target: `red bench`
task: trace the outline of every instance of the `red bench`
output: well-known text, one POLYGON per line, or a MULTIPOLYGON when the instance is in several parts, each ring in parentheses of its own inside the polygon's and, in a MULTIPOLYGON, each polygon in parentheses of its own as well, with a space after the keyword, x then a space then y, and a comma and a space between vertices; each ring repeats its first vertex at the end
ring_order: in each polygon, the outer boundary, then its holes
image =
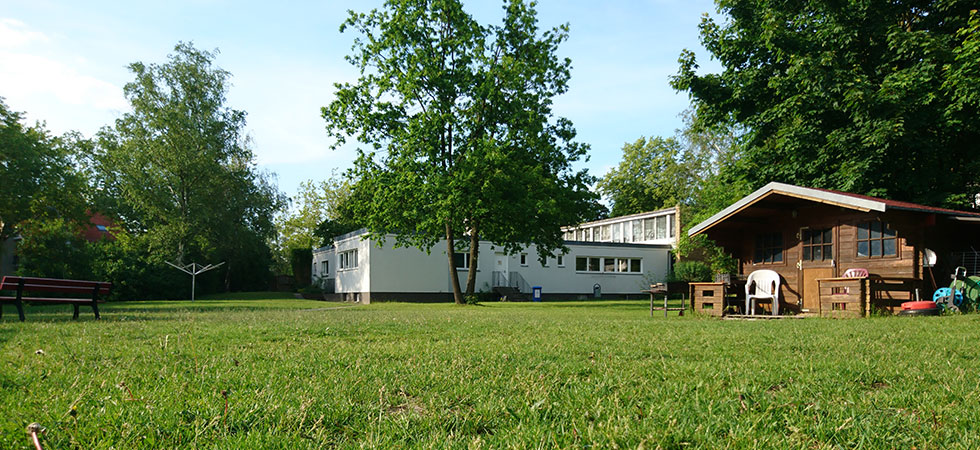
POLYGON ((2 317, 2 304, 14 304, 17 308, 20 320, 25 321, 23 302, 61 304, 72 304, 74 308, 73 320, 79 318, 79 305, 90 305, 97 320, 100 318, 98 303, 105 302, 99 298, 106 296, 111 288, 111 283, 102 282, 9 276, 4 276, 0 284, 0 291, 15 291, 17 296, 0 296, 0 317, 2 317), (37 293, 87 294, 86 298, 50 297, 31 297, 23 295, 28 292, 37 293))

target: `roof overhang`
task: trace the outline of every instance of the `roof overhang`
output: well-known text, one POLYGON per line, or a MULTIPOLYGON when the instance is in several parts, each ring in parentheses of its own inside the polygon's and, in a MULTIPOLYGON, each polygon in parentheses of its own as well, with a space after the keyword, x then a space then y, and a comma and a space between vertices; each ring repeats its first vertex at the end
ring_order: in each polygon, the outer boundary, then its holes
POLYGON ((687 232, 690 237, 704 232, 717 224, 750 207, 754 204, 768 197, 775 195, 781 195, 866 212, 873 211, 884 212, 887 206, 884 202, 854 197, 826 191, 775 182, 771 182, 693 227, 687 232))

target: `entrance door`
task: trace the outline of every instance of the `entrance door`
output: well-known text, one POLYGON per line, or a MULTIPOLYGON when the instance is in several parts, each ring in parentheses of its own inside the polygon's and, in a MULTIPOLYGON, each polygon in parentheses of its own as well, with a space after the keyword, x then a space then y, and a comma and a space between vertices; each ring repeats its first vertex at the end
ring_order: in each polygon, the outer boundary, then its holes
POLYGON ((800 312, 816 314, 820 314, 820 300, 817 279, 824 278, 830 278, 834 276, 836 247, 834 243, 834 230, 832 226, 825 228, 800 228, 800 260, 797 265, 800 270, 800 283, 799 290, 801 297, 800 312))
POLYGON ((508 286, 509 266, 509 256, 508 254, 496 251, 492 277, 492 283, 494 287, 499 286, 508 286))

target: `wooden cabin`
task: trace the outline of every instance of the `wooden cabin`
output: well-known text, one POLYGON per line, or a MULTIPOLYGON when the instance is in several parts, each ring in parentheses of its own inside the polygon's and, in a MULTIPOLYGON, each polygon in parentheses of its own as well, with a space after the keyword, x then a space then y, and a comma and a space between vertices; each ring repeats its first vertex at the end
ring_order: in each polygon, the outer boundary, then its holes
MULTIPOLYGON (((689 230, 689 236, 705 234, 739 260, 739 278, 743 279, 755 270, 770 269, 779 273, 781 280, 779 303, 780 313, 844 317, 866 316, 874 312, 896 313, 902 302, 918 298, 931 300, 935 288, 950 284, 949 276, 957 266, 974 264, 967 269, 974 275, 980 240, 980 213, 952 210, 835 191, 803 187, 773 182, 747 196, 689 230), (843 278, 844 272, 852 268, 868 269, 869 277, 843 278), (932 251, 938 260, 933 268, 923 260, 932 251)), ((695 285, 695 308, 714 315, 744 309, 744 286, 717 284, 695 285), (718 305, 719 293, 730 295, 718 305)))

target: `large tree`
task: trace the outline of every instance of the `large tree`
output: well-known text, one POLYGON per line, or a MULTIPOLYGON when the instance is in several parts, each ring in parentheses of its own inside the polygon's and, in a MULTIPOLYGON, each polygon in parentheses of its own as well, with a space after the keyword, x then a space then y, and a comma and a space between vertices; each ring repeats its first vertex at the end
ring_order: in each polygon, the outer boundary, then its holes
POLYGON ((41 122, 30 127, 25 125, 22 114, 10 110, 0 96, 0 181, 0 243, 18 233, 22 224, 31 219, 42 220, 47 217, 63 219, 77 224, 84 220, 86 181, 76 164, 78 143, 73 133, 60 138, 52 137, 41 122))
POLYGON ((977 175, 980 163, 976 156, 980 134, 976 87, 980 81, 977 65, 977 1, 960 0, 901 0, 889 2, 841 1, 782 2, 769 0, 717 0, 723 19, 720 23, 706 16, 700 26, 702 43, 724 69, 721 74, 698 74, 695 54, 684 51, 679 73, 672 81, 674 88, 690 92, 701 125, 736 123, 746 128, 738 175, 755 187, 773 180, 956 207, 969 207, 974 193, 980 191, 977 175))
POLYGON ((95 156, 98 190, 107 207, 136 238, 142 240, 150 261, 159 264, 168 261, 184 262, 225 261, 223 284, 226 289, 262 287, 266 281, 271 255, 267 244, 274 232, 272 218, 284 200, 265 174, 257 171, 245 131, 245 112, 226 107, 227 82, 231 74, 213 65, 214 53, 196 49, 190 44, 180 42, 164 64, 133 63, 129 67, 136 78, 123 89, 133 109, 117 120, 114 127, 99 132, 99 147, 95 156))
POLYGON ((558 46, 567 36, 567 26, 540 31, 533 5, 517 0, 504 2, 504 18, 500 25, 481 25, 463 10, 460 0, 388 0, 382 9, 352 14, 340 29, 353 28, 359 33, 348 60, 362 72, 357 83, 338 85, 337 99, 322 110, 330 131, 340 145, 349 136, 372 146, 375 152, 361 152, 354 169, 364 200, 358 202, 358 214, 373 235, 383 239, 387 233, 397 233, 396 244, 430 249, 444 238, 455 302, 464 302, 453 254, 468 245, 471 262, 465 293, 473 294, 480 239, 486 239, 512 253, 527 245, 535 245, 543 259, 563 247, 560 225, 578 222, 586 216, 596 200, 587 185, 594 180, 584 171, 573 171, 571 164, 585 155, 586 147, 573 141, 576 133, 568 120, 552 117, 552 98, 566 91, 571 61, 556 56, 558 46))
POLYGON ((290 199, 291 207, 276 217, 276 225, 278 233, 276 244, 279 269, 287 268, 293 249, 309 249, 329 244, 335 236, 355 230, 353 214, 348 211, 347 203, 352 191, 352 181, 334 172, 328 179, 317 182, 309 180, 300 183, 299 190, 296 196, 290 199))

